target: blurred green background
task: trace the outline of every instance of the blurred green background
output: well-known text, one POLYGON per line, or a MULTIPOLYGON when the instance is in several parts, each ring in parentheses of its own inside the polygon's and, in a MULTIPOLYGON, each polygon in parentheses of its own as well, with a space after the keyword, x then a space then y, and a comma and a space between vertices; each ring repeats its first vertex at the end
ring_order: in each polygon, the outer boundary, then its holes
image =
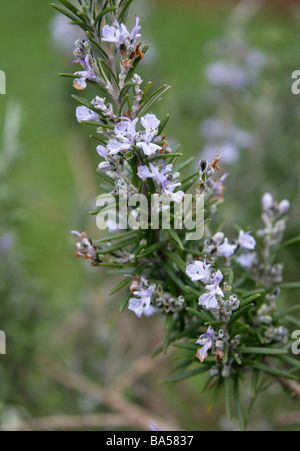
MULTIPOLYGON (((8 94, 0 96, 0 118, 3 125, 10 105, 20 104, 19 158, 4 184, 8 193, 1 207, 0 232, 12 231, 17 238, 16 248, 2 262, 0 278, 4 287, 0 292, 0 328, 7 334, 7 355, 0 358, 0 416, 2 427, 13 429, 36 417, 51 417, 54 423, 46 423, 46 429, 56 428, 60 419, 60 428, 82 428, 79 415, 100 415, 90 427, 98 429, 143 428, 149 415, 186 430, 227 429, 236 427, 225 422, 222 403, 201 391, 206 380, 194 380, 174 386, 162 386, 158 381, 171 373, 172 355, 154 362, 148 358, 163 335, 162 323, 158 318, 137 320, 130 312, 117 313, 118 298, 108 299, 107 293, 115 282, 107 273, 90 268, 73 258, 74 241, 68 232, 73 229, 96 231, 94 220, 86 218, 99 189, 95 171, 97 159, 93 143, 88 140, 89 129, 78 125, 75 115, 76 104, 70 97, 73 90, 69 79, 57 77, 60 72, 74 72, 72 48, 68 43, 74 37, 68 26, 58 20, 48 0, 4 2, 0 19, 0 69, 6 72, 8 94), (109 390, 120 392, 129 404, 128 409, 140 408, 145 417, 144 423, 134 424, 134 414, 121 426, 122 419, 112 417, 122 404, 109 397, 109 390), (76 384, 61 371, 74 372, 93 382, 106 393, 95 393, 81 382, 76 384), (72 416, 73 423, 63 423, 72 416)), ((243 153, 235 164, 222 166, 222 172, 230 171, 226 195, 226 228, 237 222, 244 227, 259 225, 261 195, 268 189, 277 199, 287 198, 293 203, 287 237, 299 235, 300 98, 291 94, 291 72, 300 68, 299 37, 300 15, 294 2, 265 2, 246 28, 246 35, 250 44, 263 50, 269 59, 260 88, 251 93, 249 104, 241 104, 246 112, 238 114, 242 124, 251 132, 257 127, 255 105, 263 98, 269 105, 269 114, 264 125, 262 147, 243 153)), ((166 132, 170 142, 180 142, 185 156, 199 159, 204 140, 199 134, 199 123, 211 115, 208 95, 209 87, 204 75, 205 67, 215 59, 208 44, 224 35, 235 2, 175 1, 137 1, 133 10, 142 16, 143 36, 154 46, 141 70, 143 80, 151 79, 155 86, 167 82, 174 88, 158 109, 173 113, 166 132)), ((279 388, 266 395, 256 408, 252 428, 297 429, 300 423, 299 404, 281 395, 279 388)), ((287 280, 297 280, 299 276, 299 244, 281 253, 287 280)), ((297 301, 299 293, 289 292, 280 302, 289 305, 297 301)))

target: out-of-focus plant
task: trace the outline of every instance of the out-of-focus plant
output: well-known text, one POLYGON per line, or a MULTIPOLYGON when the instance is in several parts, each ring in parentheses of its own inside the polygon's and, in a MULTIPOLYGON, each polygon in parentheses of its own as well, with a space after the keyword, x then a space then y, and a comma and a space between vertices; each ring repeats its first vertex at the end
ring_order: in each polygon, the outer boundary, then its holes
POLYGON ((210 116, 200 124, 200 133, 205 142, 201 157, 209 158, 217 153, 222 154, 222 161, 229 164, 237 162, 242 156, 246 160, 251 151, 258 148, 262 144, 262 127, 256 127, 259 122, 266 125, 269 118, 270 112, 268 108, 269 102, 265 102, 267 95, 264 88, 263 70, 270 62, 265 52, 258 48, 250 45, 247 33, 250 21, 259 8, 259 4, 255 2, 250 2, 246 0, 239 3, 229 18, 228 24, 221 38, 208 44, 208 49, 216 60, 210 62, 205 69, 205 76, 209 85, 206 94, 206 106, 210 112, 210 116), (243 124, 247 124, 246 130, 243 124))
MULTIPOLYGON (((126 27, 126 19, 132 0, 80 0, 78 8, 65 0, 60 0, 60 5, 52 5, 85 31, 87 37, 76 41, 75 57, 82 70, 66 75, 73 78, 73 87, 81 93, 91 84, 98 93, 91 101, 77 94, 72 97, 80 104, 75 111, 78 122, 95 127, 95 132, 91 137, 97 144, 97 151, 101 160, 97 171, 102 180, 101 189, 106 193, 98 197, 98 207, 90 214, 97 215, 112 232, 100 239, 91 239, 86 232, 72 232, 78 239, 75 255, 91 261, 92 266, 112 268, 123 277, 110 294, 114 294, 128 286, 119 306, 120 313, 127 307, 139 317, 159 313, 165 316, 166 336, 164 342, 153 354, 165 353, 171 344, 184 351, 182 361, 177 365, 176 374, 166 381, 175 382, 204 373, 208 375, 207 388, 224 389, 227 415, 231 419, 233 404, 242 429, 247 422, 240 396, 240 386, 248 376, 252 377, 252 402, 265 387, 266 380, 299 380, 294 371, 299 369, 299 362, 288 355, 290 344, 289 324, 294 322, 290 315, 298 306, 286 311, 278 311, 277 302, 281 289, 291 286, 283 282, 282 267, 276 260, 277 250, 292 243, 282 243, 290 203, 285 200, 277 203, 269 192, 263 196, 263 228, 255 232, 239 230, 231 241, 224 235, 221 225, 213 221, 215 213, 223 201, 224 185, 227 174, 217 177, 221 160, 217 155, 210 161, 202 159, 198 170, 181 180, 180 171, 190 164, 192 160, 178 161, 182 156, 177 149, 171 149, 164 133, 170 115, 160 121, 151 110, 169 89, 167 84, 152 92, 150 81, 145 83, 136 72, 145 55, 149 46, 141 37, 140 16, 131 31, 126 27), (192 240, 180 226, 180 208, 186 200, 189 189, 195 194, 186 211, 194 221, 198 216, 200 210, 204 213, 205 235, 192 240), (166 228, 163 214, 156 225, 148 221, 141 223, 141 219, 154 211, 164 213, 166 204, 148 207, 158 195, 170 202, 167 213, 171 221, 166 228), (146 199, 146 206, 136 206, 142 199, 146 199)), ((190 234, 198 232, 197 221, 190 234)), ((224 73, 227 77, 229 68, 224 68, 224 73)))
POLYGON ((38 289, 36 283, 27 272, 24 265, 23 245, 19 242, 18 233, 25 201, 24 190, 19 188, 14 181, 14 172, 20 164, 20 160, 22 156, 19 140, 19 132, 21 113, 19 105, 15 104, 8 104, 1 137, 0 152, 0 207, 1 211, 0 226, 0 327, 6 335, 7 346, 6 355, 1 357, 0 373, 1 381, 0 396, 1 400, 0 407, 0 414, 1 422, 11 420, 11 414, 14 418, 27 413, 29 408, 34 412, 38 400, 34 398, 32 387, 33 381, 31 375, 31 371, 34 366, 34 350, 38 340, 36 334, 37 330, 36 326, 40 308, 40 304, 38 300, 38 289))

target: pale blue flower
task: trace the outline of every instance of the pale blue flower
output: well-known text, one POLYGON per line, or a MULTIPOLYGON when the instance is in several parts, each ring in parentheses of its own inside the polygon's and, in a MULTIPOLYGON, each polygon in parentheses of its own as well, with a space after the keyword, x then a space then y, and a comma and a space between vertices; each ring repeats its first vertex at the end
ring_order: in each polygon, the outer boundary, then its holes
POLYGON ((240 247, 246 249, 250 250, 254 250, 256 245, 256 241, 255 241, 254 237, 250 236, 251 232, 250 231, 245 233, 241 230, 239 234, 238 243, 240 247))
POLYGON ((123 142, 120 142, 114 138, 113 138, 111 139, 110 139, 107 146, 108 154, 109 155, 115 155, 119 153, 120 152, 129 150, 131 146, 131 142, 128 139, 124 138, 123 137, 123 142))
POLYGON ((242 267, 247 268, 251 268, 256 262, 257 264, 257 256, 256 252, 251 252, 253 253, 249 253, 243 254, 237 257, 236 260, 242 267))
POLYGON ((129 302, 128 309, 132 311, 140 318, 144 314, 145 316, 149 316, 155 312, 153 311, 157 309, 152 308, 151 304, 151 300, 153 295, 156 288, 155 284, 152 284, 146 288, 137 278, 133 277, 133 282, 131 286, 131 291, 135 297, 130 298, 129 302))
POLYGON ((109 162, 105 161, 103 162, 102 162, 98 165, 98 169, 101 171, 106 172, 104 171, 109 171, 113 168, 111 168, 111 164, 109 162))
POLYGON ((76 78, 73 83, 73 86, 78 90, 82 90, 86 88, 87 86, 86 80, 93 80, 97 77, 93 69, 90 64, 90 57, 88 53, 85 58, 85 60, 76 60, 73 62, 79 62, 87 69, 84 71, 79 71, 74 74, 79 77, 81 78, 76 78))
POLYGON ((178 203, 181 202, 185 194, 181 191, 174 193, 174 191, 177 187, 181 186, 181 183, 172 184, 169 179, 165 176, 172 171, 173 165, 171 164, 166 165, 166 164, 163 160, 163 168, 160 172, 151 162, 149 165, 150 169, 146 166, 140 166, 138 169, 138 176, 144 180, 148 178, 152 178, 161 186, 164 193, 173 200, 178 203))
POLYGON ((141 28, 140 24, 139 26, 140 18, 139 16, 136 16, 136 23, 132 30, 132 31, 130 35, 130 39, 132 40, 136 40, 134 39, 139 38, 141 37, 141 34, 139 32, 141 28))
POLYGON ((147 114, 147 115, 141 118, 141 122, 146 131, 147 134, 152 134, 154 131, 156 135, 157 134, 159 125, 160 125, 160 121, 159 121, 154 113, 150 113, 152 114, 147 114))
POLYGON ((203 261, 194 261, 192 264, 188 265, 187 269, 186 270, 187 275, 191 278, 192 281, 201 281, 204 285, 208 284, 211 280, 211 265, 207 264, 206 265, 206 261, 202 262, 203 261))
POLYGON ((139 24, 140 19, 137 15, 136 19, 136 23, 130 34, 127 28, 123 23, 119 24, 119 23, 116 19, 112 26, 106 25, 102 28, 102 41, 114 43, 116 47, 120 47, 122 44, 126 44, 128 39, 130 44, 142 35, 139 34, 141 27, 139 24))
POLYGON ((203 347, 202 348, 197 350, 197 353, 196 355, 200 360, 202 364, 207 356, 208 351, 213 347, 214 341, 214 332, 215 332, 211 325, 209 327, 206 333, 200 336, 198 340, 197 339, 196 344, 198 344, 203 347))
POLYGON ((268 210, 272 207, 274 202, 273 197, 270 193, 266 193, 263 195, 262 202, 263 208, 264 210, 268 210))
POLYGON ((97 151, 100 156, 105 158, 108 154, 108 150, 105 146, 101 145, 98 145, 96 149, 97 151))
POLYGON ((219 305, 218 300, 223 297, 224 297, 224 293, 223 292, 219 286, 223 279, 223 276, 220 270, 218 270, 215 275, 213 280, 213 284, 207 285, 206 288, 207 292, 200 296, 199 301, 199 305, 203 306, 205 309, 209 310, 213 310, 217 309, 219 305))
POLYGON ((145 155, 149 156, 155 154, 157 151, 162 149, 162 147, 152 142, 155 137, 156 137, 158 133, 158 128, 161 122, 157 118, 154 113, 150 113, 152 114, 148 114, 141 118, 141 123, 145 129, 144 136, 145 137, 141 136, 141 140, 137 143, 137 147, 142 149, 145 155))
POLYGON ((236 250, 237 246, 234 244, 229 244, 228 239, 229 238, 225 238, 224 243, 217 248, 217 255, 223 257, 227 258, 233 255, 236 250))
POLYGON ((76 108, 76 117, 78 121, 79 122, 92 121, 99 122, 99 115, 92 110, 84 106, 80 106, 76 108))
POLYGON ((152 140, 153 139, 149 136, 150 139, 146 140, 148 141, 143 141, 136 143, 137 147, 142 149, 144 154, 148 156, 150 156, 154 154, 159 150, 161 150, 161 147, 151 142, 152 140))
POLYGON ((228 62, 218 61, 208 66, 206 70, 206 76, 209 81, 214 85, 219 86, 225 86, 229 87, 233 89, 241 89, 247 84, 248 80, 248 75, 246 70, 242 67, 236 64, 228 62))
POLYGON ((115 134, 117 139, 126 140, 128 140, 131 144, 133 143, 137 133, 136 131, 136 127, 138 120, 138 118, 131 120, 129 118, 123 117, 121 122, 118 123, 115 128, 115 134))
POLYGON ((125 43, 126 40, 129 36, 129 32, 124 24, 119 24, 116 20, 112 26, 106 25, 102 28, 102 40, 106 42, 110 42, 115 44, 118 48, 121 44, 125 43))

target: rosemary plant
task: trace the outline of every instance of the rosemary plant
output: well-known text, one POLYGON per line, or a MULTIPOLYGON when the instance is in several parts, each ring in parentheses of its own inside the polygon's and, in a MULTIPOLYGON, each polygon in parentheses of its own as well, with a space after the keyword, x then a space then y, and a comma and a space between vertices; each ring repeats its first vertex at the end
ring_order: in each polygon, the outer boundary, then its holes
MULTIPOLYGON (((229 240, 214 219, 215 212, 223 202, 224 184, 228 174, 218 175, 222 160, 219 154, 211 161, 201 160, 198 170, 183 179, 180 173, 191 164, 191 159, 180 160, 179 148, 171 149, 164 132, 170 114, 160 119, 152 112, 156 104, 170 88, 167 84, 156 90, 151 90, 151 82, 144 82, 137 72, 149 46, 141 37, 141 17, 136 17, 133 29, 128 31, 126 23, 129 8, 133 0, 78 0, 78 7, 65 0, 60 0, 60 4, 52 5, 83 30, 87 36, 75 42, 75 64, 82 67, 73 74, 61 74, 73 78, 73 85, 77 92, 73 97, 77 103, 76 116, 79 122, 95 127, 95 133, 91 137, 101 160, 97 170, 102 182, 96 209, 91 214, 96 215, 99 227, 106 226, 110 231, 105 238, 93 239, 84 232, 72 231, 78 239, 75 255, 90 260, 93 266, 113 268, 120 276, 120 283, 110 291, 110 295, 126 290, 119 303, 119 312, 127 308, 139 317, 160 314, 165 316, 166 337, 162 345, 153 354, 165 353, 170 345, 183 350, 182 361, 177 365, 176 374, 166 381, 174 382, 205 373, 208 377, 206 388, 224 389, 227 416, 231 419, 233 406, 243 429, 246 423, 246 411, 241 402, 240 385, 251 377, 252 403, 263 389, 268 378, 279 381, 299 380, 295 372, 299 369, 300 363, 289 355, 290 343, 290 326, 300 328, 300 323, 290 315, 300 306, 284 311, 278 311, 277 302, 281 290, 292 285, 283 282, 282 265, 275 260, 279 249, 298 240, 282 244, 290 204, 286 199, 277 203, 269 192, 262 197, 262 214, 263 228, 255 232, 234 230, 234 239, 229 240), (192 238, 178 224, 178 206, 182 204, 190 191, 194 200, 189 204, 191 220, 201 211, 204 215, 204 235, 192 238), (169 227, 165 227, 161 216, 155 228, 152 220, 140 221, 154 210, 149 204, 157 195, 169 200, 169 227), (82 97, 82 92, 92 84, 99 93, 93 98, 82 97), (140 198, 134 196, 142 196, 149 203, 137 209, 140 198), (197 198, 203 202, 198 209, 197 198)), ((165 205, 155 206, 157 212, 165 213, 165 205)), ((197 222, 191 234, 198 232, 197 222)))

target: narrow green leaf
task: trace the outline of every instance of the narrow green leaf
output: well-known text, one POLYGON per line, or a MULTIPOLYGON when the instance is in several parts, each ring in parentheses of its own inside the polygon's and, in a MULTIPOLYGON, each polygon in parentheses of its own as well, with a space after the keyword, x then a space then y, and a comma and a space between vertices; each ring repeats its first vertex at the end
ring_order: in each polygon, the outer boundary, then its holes
POLYGON ((165 85, 164 86, 156 91, 147 99, 138 112, 137 115, 138 116, 140 117, 144 115, 151 106, 156 102, 165 94, 171 89, 171 86, 165 85))
POLYGON ((102 70, 106 69, 114 81, 114 82, 118 89, 119 89, 119 82, 115 74, 106 62, 102 59, 99 60, 99 61, 101 65, 102 69, 102 70))
POLYGON ((249 325, 246 325, 239 327, 233 331, 230 335, 230 340, 234 339, 236 335, 240 335, 244 332, 249 329, 250 326, 249 325))
POLYGON ((280 288, 284 288, 284 289, 286 288, 287 289, 300 288, 300 282, 286 282, 288 283, 284 283, 280 284, 280 288))
POLYGON ((208 321, 212 321, 213 319, 210 315, 203 310, 199 311, 193 309, 189 307, 186 307, 186 311, 190 313, 194 316, 195 316, 200 319, 204 321, 204 322, 208 321))
POLYGON ((166 126, 170 118, 170 114, 167 114, 165 117, 160 123, 158 130, 158 135, 162 135, 162 133, 166 126))
POLYGON ((288 356, 281 356, 280 359, 282 361, 286 364, 295 368, 300 369, 300 361, 295 359, 288 356))
POLYGON ((286 350, 282 349, 267 348, 259 347, 239 347, 235 350, 240 354, 255 354, 264 355, 277 356, 287 354, 289 353, 286 350))
POLYGON ((166 244, 163 242, 159 242, 155 243, 149 247, 144 251, 135 258, 139 258, 138 259, 144 258, 152 254, 162 248, 166 244))
POLYGON ((290 323, 294 325, 300 329, 300 320, 297 319, 293 317, 288 315, 288 316, 285 317, 285 320, 290 323))
POLYGON ((228 347, 228 343, 226 343, 224 344, 223 355, 223 361, 225 364, 228 360, 228 351, 229 351, 228 347))
POLYGON ((200 292, 199 292, 194 288, 190 286, 186 286, 185 288, 187 292, 191 293, 192 294, 193 294, 198 300, 201 294, 200 292))
POLYGON ((176 336, 176 340, 179 340, 185 337, 187 337, 195 334, 194 333, 202 324, 203 326, 203 320, 198 320, 200 321, 197 321, 193 324, 185 329, 177 335, 176 336))
POLYGON ((116 293, 126 286, 127 286, 129 282, 132 282, 132 278, 130 277, 126 277, 111 290, 108 294, 110 296, 116 293))
POLYGON ((228 327, 232 325, 235 322, 242 316, 244 315, 254 307, 254 304, 250 304, 250 305, 245 306, 241 308, 233 314, 230 320, 227 325, 228 327))
POLYGON ((70 10, 73 14, 77 15, 79 12, 79 10, 72 4, 66 0, 59 0, 60 3, 70 10))
POLYGON ((143 96, 141 100, 141 104, 143 104, 149 91, 151 87, 152 83, 151 81, 148 81, 144 88, 143 89, 143 96))
POLYGON ((96 170, 97 174, 107 182, 113 186, 115 186, 115 183, 116 181, 105 173, 105 172, 98 170, 96 170))
POLYGON ((165 231, 169 234, 173 241, 177 243, 182 251, 184 250, 183 245, 181 240, 175 230, 171 229, 169 229, 165 231))
POLYGON ((181 349, 194 351, 196 354, 197 348, 198 347, 194 344, 184 343, 175 343, 172 345, 176 348, 181 349))
POLYGON ((179 164, 174 167, 174 172, 180 172, 188 166, 194 161, 195 157, 190 157, 190 158, 179 164))
POLYGON ((243 411, 240 398, 239 389, 239 380, 237 376, 234 378, 233 387, 233 396, 235 407, 236 412, 239 422, 241 432, 245 430, 245 420, 243 411))
POLYGON ((294 306, 284 310, 285 311, 275 313, 274 316, 274 317, 276 320, 287 317, 288 316, 292 313, 300 309, 300 305, 295 305, 297 306, 294 306))
POLYGON ((242 300, 240 303, 240 307, 243 307, 247 305, 253 301, 259 298, 260 296, 261 298, 261 294, 254 294, 251 296, 247 297, 247 298, 242 300))
POLYGON ((173 319, 173 315, 174 314, 170 313, 166 315, 165 326, 166 330, 167 328, 168 330, 171 325, 173 319))
POLYGON ((186 272, 186 264, 177 253, 170 252, 166 250, 163 250, 164 253, 168 258, 170 260, 174 263, 175 263, 178 268, 184 273, 186 272))
POLYGON ((260 373, 259 370, 254 369, 252 373, 251 391, 252 397, 253 398, 255 399, 257 396, 257 390, 259 377, 260 373))
POLYGON ((122 7, 118 16, 118 20, 120 23, 125 22, 129 8, 133 0, 127 0, 124 2, 124 6, 122 7))
POLYGON ((151 159, 151 161, 152 161, 160 159, 165 159, 169 158, 180 157, 184 155, 181 153, 167 153, 165 154, 161 154, 156 156, 151 159))
POLYGON ((166 264, 162 262, 161 263, 161 267, 173 281, 184 293, 186 290, 185 286, 180 277, 176 275, 176 273, 166 264))
POLYGON ((282 249, 292 245, 300 241, 300 235, 298 236, 293 238, 287 241, 278 247, 277 247, 276 251, 278 251, 282 249))
POLYGON ((163 354, 166 354, 169 346, 170 346, 171 342, 173 341, 171 336, 177 322, 178 318, 176 316, 175 319, 173 314, 172 317, 172 321, 168 328, 166 336, 163 344, 163 348, 162 350, 163 354))
POLYGON ((110 6, 110 7, 103 9, 98 15, 95 20, 95 25, 100 24, 104 15, 105 15, 116 10, 117 8, 117 6, 110 6))
POLYGON ((118 263, 102 262, 103 263, 99 263, 99 266, 114 268, 118 268, 135 267, 136 265, 136 263, 118 263))
POLYGON ((226 377, 224 380, 225 392, 225 406, 227 418, 230 422, 232 419, 232 396, 231 379, 230 377, 226 377))
POLYGON ((76 24, 78 25, 85 30, 93 31, 91 30, 93 29, 89 26, 83 21, 82 21, 78 15, 76 15, 72 12, 66 8, 62 6, 52 3, 51 6, 58 11, 63 14, 74 22, 74 24, 76 24))
POLYGON ((252 367, 258 370, 276 377, 281 377, 287 379, 299 381, 299 377, 296 377, 289 373, 278 369, 277 368, 273 368, 267 365, 259 363, 257 363, 252 367))
POLYGON ((100 244, 101 243, 105 243, 111 241, 120 240, 124 238, 128 238, 131 236, 136 234, 136 231, 131 230, 123 233, 112 233, 109 235, 103 238, 96 240, 96 243, 100 244))
POLYGON ((198 375, 208 371, 210 368, 210 366, 205 366, 188 372, 180 373, 169 378, 164 379, 161 381, 159 382, 164 384, 167 383, 173 383, 182 381, 188 378, 190 378, 198 375))
POLYGON ((132 295, 130 292, 128 293, 127 294, 122 301, 119 306, 119 312, 122 313, 128 304, 130 299, 132 296, 132 295))
POLYGON ((109 246, 108 248, 98 249, 96 252, 101 255, 109 254, 116 251, 121 250, 122 250, 127 246, 134 243, 135 241, 135 237, 131 237, 124 240, 122 240, 113 245, 109 246))

